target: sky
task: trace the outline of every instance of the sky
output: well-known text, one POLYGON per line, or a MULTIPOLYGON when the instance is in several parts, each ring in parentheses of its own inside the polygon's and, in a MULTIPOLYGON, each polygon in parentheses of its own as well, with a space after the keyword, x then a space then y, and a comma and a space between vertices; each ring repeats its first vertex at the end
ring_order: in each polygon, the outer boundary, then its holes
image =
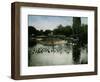
MULTIPOLYGON (((47 16, 43 15, 45 16, 37 15, 29 15, 28 18, 28 26, 34 26, 36 29, 41 30, 45 30, 49 29, 52 30, 56 28, 58 28, 56 27, 60 25, 60 24, 64 26, 70 25, 71 27, 73 23, 73 17, 69 16, 47 16)), ((87 24, 88 22, 87 17, 81 17, 81 23, 83 24, 87 24)))

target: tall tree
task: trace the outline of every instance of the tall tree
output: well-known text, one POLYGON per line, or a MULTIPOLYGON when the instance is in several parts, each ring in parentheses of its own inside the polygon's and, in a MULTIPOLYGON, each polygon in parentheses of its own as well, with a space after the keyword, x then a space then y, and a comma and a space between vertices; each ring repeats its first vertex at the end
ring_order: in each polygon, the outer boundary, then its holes
POLYGON ((80 26, 81 28, 81 18, 79 17, 73 17, 73 33, 75 34, 79 34, 80 32, 80 28, 81 30, 80 26))
POLYGON ((74 35, 73 39, 74 37, 73 41, 73 45, 74 43, 73 48, 73 52, 72 50, 73 56, 73 61, 75 64, 79 64, 80 62, 80 40, 79 36, 81 32, 80 33, 81 25, 81 18, 79 17, 73 17, 73 37, 74 35))

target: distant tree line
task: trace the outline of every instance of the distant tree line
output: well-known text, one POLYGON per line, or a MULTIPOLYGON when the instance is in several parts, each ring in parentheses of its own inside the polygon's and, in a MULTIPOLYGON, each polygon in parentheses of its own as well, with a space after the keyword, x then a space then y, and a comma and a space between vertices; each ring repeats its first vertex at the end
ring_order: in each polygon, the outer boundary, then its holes
MULTIPOLYGON (((54 35, 66 35, 64 36, 68 37, 72 36, 74 31, 73 32, 74 29, 70 26, 65 26, 59 25, 58 27, 53 30, 50 30, 48 29, 44 31, 42 30, 38 30, 33 26, 28 26, 28 33, 29 37, 32 36, 36 37, 34 36, 44 35, 46 36, 49 35, 52 31, 54 35)), ((82 24, 79 31, 81 32, 79 34, 84 37, 85 40, 87 37, 87 25, 83 24, 82 24)), ((76 30, 76 29, 75 28, 75 30, 76 30)))
POLYGON ((74 18, 73 23, 74 23, 73 26, 65 26, 61 25, 61 24, 56 27, 56 28, 52 30, 46 29, 48 30, 39 30, 35 28, 37 27, 32 26, 28 26, 28 38, 31 39, 29 38, 34 37, 42 35, 47 36, 52 32, 54 36, 55 35, 63 35, 70 38, 71 37, 79 38, 80 42, 80 44, 87 44, 87 39, 88 35, 87 37, 88 27, 87 29, 88 25, 86 24, 81 24, 80 20, 80 16, 78 20, 78 18, 74 18))
POLYGON ((44 30, 38 30, 33 26, 28 26, 28 35, 31 36, 31 35, 35 36, 44 35, 46 36, 49 35, 52 31, 53 35, 65 35, 66 37, 70 37, 68 36, 72 35, 72 27, 70 26, 63 26, 60 24, 61 25, 57 26, 58 27, 52 30, 46 29, 48 30, 42 31, 44 30))

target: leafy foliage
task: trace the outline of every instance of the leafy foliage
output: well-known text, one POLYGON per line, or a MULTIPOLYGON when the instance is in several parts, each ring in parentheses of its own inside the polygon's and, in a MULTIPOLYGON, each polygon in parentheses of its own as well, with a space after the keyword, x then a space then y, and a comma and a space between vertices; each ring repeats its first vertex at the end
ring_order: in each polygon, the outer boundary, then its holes
POLYGON ((61 25, 59 25, 55 30, 54 28, 53 33, 56 35, 66 35, 64 36, 69 37, 71 34, 72 36, 72 30, 71 26, 65 26, 65 27, 61 25))

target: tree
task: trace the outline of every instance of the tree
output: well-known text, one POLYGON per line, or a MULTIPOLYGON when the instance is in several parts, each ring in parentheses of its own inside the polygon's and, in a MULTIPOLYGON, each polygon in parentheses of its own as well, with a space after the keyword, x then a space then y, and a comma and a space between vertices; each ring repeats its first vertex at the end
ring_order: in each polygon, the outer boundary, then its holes
POLYGON ((36 36, 37 32, 36 28, 33 26, 28 26, 28 35, 29 37, 34 36, 36 36))
POLYGON ((80 33, 81 29, 80 31, 81 27, 81 18, 79 17, 73 17, 73 37, 74 35, 73 39, 74 37, 73 42, 74 44, 72 48, 73 48, 72 51, 73 49, 72 53, 73 51, 73 60, 75 64, 81 63, 80 62, 80 46, 81 48, 80 44, 81 38, 80 40, 80 35, 81 31, 80 33))
POLYGON ((57 28, 54 29, 53 32, 56 36, 57 35, 63 34, 62 29, 63 31, 63 27, 60 23, 59 27, 58 25, 57 28))
POLYGON ((79 17, 73 17, 73 34, 79 34, 81 29, 81 18, 79 17))
POLYGON ((37 40, 32 38, 34 37, 37 35, 37 31, 35 27, 33 26, 28 26, 28 47, 34 47, 32 46, 36 45, 37 42, 35 41, 37 40))
POLYGON ((42 30, 37 30, 37 35, 43 35, 44 33, 44 31, 42 30))
POLYGON ((68 36, 72 35, 72 30, 71 26, 64 26, 60 25, 55 29, 54 28, 53 33, 56 35, 65 35, 66 37, 70 37, 68 36))
POLYGON ((82 24, 81 27, 81 31, 80 36, 81 34, 80 38, 81 40, 81 44, 83 47, 86 43, 87 45, 88 40, 87 42, 88 34, 87 35, 88 31, 88 26, 84 24, 82 24))
POLYGON ((47 35, 51 33, 52 31, 48 29, 49 30, 45 30, 44 33, 44 35, 47 35))
POLYGON ((71 26, 65 26, 64 30, 64 34, 66 37, 70 37, 72 34, 72 30, 71 26))

